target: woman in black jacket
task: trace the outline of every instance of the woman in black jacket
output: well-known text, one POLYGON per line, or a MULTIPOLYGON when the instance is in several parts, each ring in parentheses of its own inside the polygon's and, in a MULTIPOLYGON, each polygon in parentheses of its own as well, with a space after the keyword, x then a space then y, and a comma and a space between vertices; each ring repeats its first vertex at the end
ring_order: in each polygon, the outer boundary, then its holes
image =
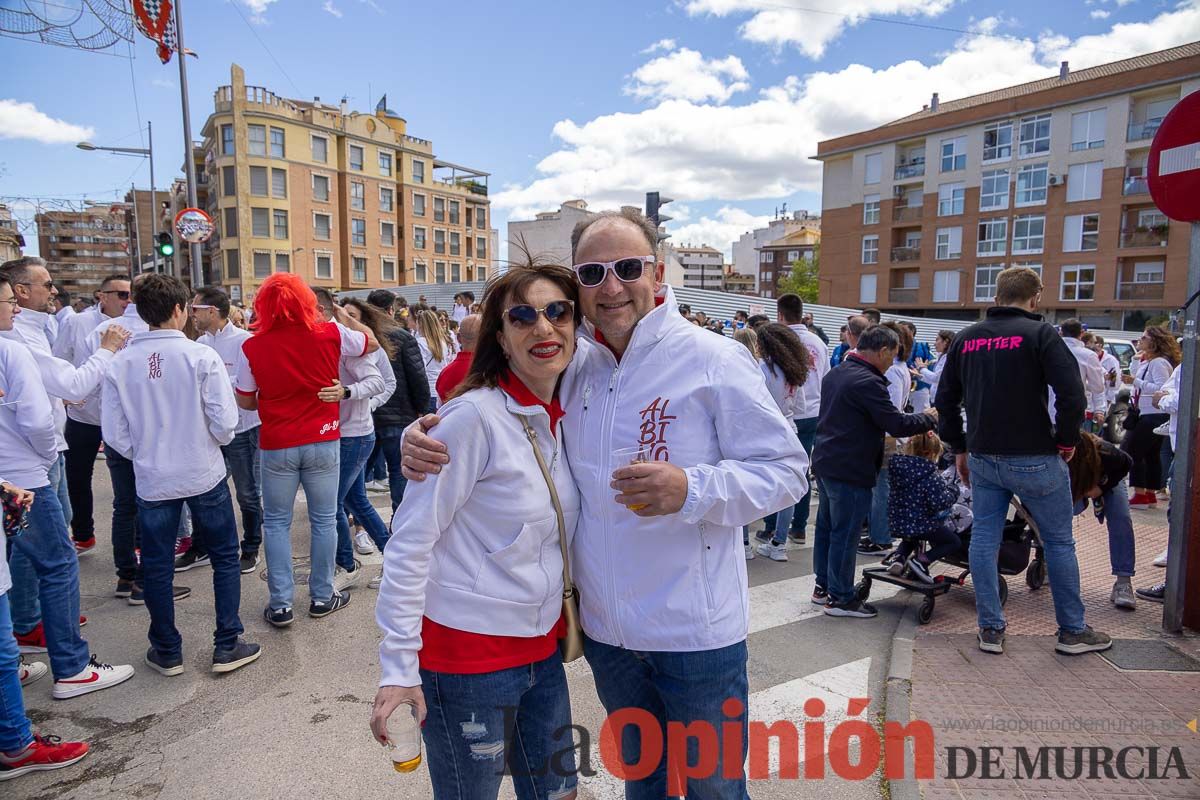
POLYGON ((1085 432, 1081 437, 1074 456, 1068 464, 1076 515, 1084 513, 1090 498, 1098 520, 1105 523, 1108 532, 1111 570, 1116 579, 1109 600, 1118 608, 1131 610, 1136 608, 1136 598, 1131 585, 1131 578, 1135 572, 1135 541, 1126 482, 1134 461, 1125 451, 1104 440, 1085 432))

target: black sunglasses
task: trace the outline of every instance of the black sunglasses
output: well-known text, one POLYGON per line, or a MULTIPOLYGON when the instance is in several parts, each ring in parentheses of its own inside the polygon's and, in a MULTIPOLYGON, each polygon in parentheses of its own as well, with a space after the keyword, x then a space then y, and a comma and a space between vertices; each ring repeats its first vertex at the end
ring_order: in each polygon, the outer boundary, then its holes
POLYGON ((604 282, 607 273, 610 268, 620 281, 631 284, 641 278, 646 264, 651 263, 656 259, 654 255, 638 257, 629 257, 610 262, 588 262, 573 265, 573 269, 581 286, 589 288, 599 286, 604 282))
POLYGON ((529 304, 518 304, 506 310, 505 314, 512 325, 519 328, 528 328, 536 324, 539 314, 543 314, 552 325, 563 326, 573 319, 574 313, 574 302, 569 300, 552 301, 541 309, 529 304))
POLYGON ((101 290, 99 294, 116 294, 120 300, 129 300, 132 292, 128 290, 101 290))

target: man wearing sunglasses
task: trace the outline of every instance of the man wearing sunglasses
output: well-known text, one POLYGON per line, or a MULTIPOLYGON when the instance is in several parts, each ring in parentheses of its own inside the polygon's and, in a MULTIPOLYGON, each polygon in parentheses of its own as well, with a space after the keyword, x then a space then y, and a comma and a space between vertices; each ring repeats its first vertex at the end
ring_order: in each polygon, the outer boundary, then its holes
MULTIPOLYGON (((95 548, 92 484, 96 459, 101 443, 100 412, 98 399, 68 406, 64 436, 68 449, 65 455, 65 470, 70 502, 73 511, 70 523, 76 549, 82 556, 95 548)), ((97 293, 97 304, 63 322, 53 348, 53 354, 77 367, 82 366, 92 355, 86 344, 87 337, 104 321, 121 317, 130 302, 131 287, 129 275, 113 274, 104 278, 97 293)))
MULTIPOLYGON (((575 357, 563 377, 560 392, 565 411, 563 435, 581 497, 582 511, 574 543, 573 575, 580 590, 585 649, 600 699, 609 712, 636 707, 652 714, 665 732, 667 722, 741 723, 743 754, 748 686, 746 670, 749 600, 740 526, 798 501, 806 492, 807 455, 768 392, 760 369, 747 349, 731 338, 712 336, 680 317, 672 289, 661 282, 664 266, 656 257, 657 229, 636 211, 605 212, 578 225, 572 236, 573 261, 586 325, 581 327, 575 357), (616 462, 614 450, 639 447, 646 463, 616 462)), ((747 797, 744 777, 724 778, 724 771, 739 772, 735 764, 717 765, 709 778, 669 784, 665 762, 647 778, 627 784, 625 797, 635 800, 679 795, 741 799, 747 797)), ((424 472, 455 468, 443 446, 413 427, 405 436, 405 477, 420 481, 424 472)), ((621 747, 626 764, 640 762, 640 740, 633 728, 625 728, 621 747)))

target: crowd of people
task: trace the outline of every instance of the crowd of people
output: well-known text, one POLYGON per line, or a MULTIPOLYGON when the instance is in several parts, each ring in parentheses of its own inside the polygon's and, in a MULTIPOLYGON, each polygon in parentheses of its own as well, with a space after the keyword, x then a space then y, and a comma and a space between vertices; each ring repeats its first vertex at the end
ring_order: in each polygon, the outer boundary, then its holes
MULTIPOLYGON (((113 593, 150 614, 144 665, 168 677, 186 669, 173 604, 191 594, 174 576, 204 566, 213 572, 213 673, 238 671, 263 654, 241 623, 241 577, 266 561, 268 625, 285 629, 297 621, 291 531, 298 490, 303 486, 309 526, 308 617, 319 620, 346 607, 367 570, 356 556, 382 551, 384 569, 373 574, 382 674, 370 721, 376 739, 393 744, 397 708, 419 721, 435 797, 496 797, 503 773, 511 773, 518 797, 572 798, 578 785, 568 740, 571 711, 563 662, 586 656, 605 709, 641 709, 659 723, 741 724, 741 753, 746 747, 748 559, 788 560, 788 540, 806 541, 815 493, 813 602, 832 618, 870 618, 878 612, 855 588, 858 557, 881 558, 895 573, 932 583, 939 560, 968 549, 983 652, 1003 652, 1005 626, 996 567, 1009 501, 1018 495, 1040 530, 1059 632, 1056 650, 1071 655, 1106 649, 1112 640, 1087 626, 1071 520, 1091 506, 1108 524, 1116 606, 1162 598, 1162 585, 1132 592, 1135 555, 1131 509, 1151 507, 1165 487, 1160 448, 1178 413, 1178 346, 1166 330, 1148 327, 1130 375, 1073 319, 1054 329, 1036 314, 1042 283, 1030 269, 1005 269, 986 319, 957 333, 941 330, 930 347, 907 321, 883 321, 874 308, 849 317, 834 348, 794 294, 778 298, 778 321, 740 311, 727 326, 677 303, 656 254, 658 232, 640 213, 599 213, 573 231, 570 267, 530 258, 493 278, 481 303, 464 291, 446 311, 381 290, 343 301, 287 272, 268 277, 245 310, 214 286, 190 292, 179 279, 156 273, 106 278, 89 307, 73 311, 40 259, 26 258, 0 266, 0 457, 8 557, 0 564, 0 780, 76 763, 89 747, 32 731, 20 690, 50 672, 56 700, 107 689, 134 677, 133 666, 105 663, 80 634, 79 559, 96 551, 93 469, 101 454, 112 483, 113 593), (1126 383, 1133 391, 1121 446, 1096 436, 1126 383), (391 520, 375 511, 370 492, 390 495, 391 520), (531 769, 555 756, 555 770, 531 769)), ((681 783, 665 762, 627 786, 627 797, 746 797, 746 779, 733 763, 681 783)), ((619 741, 626 764, 640 761, 640 730, 630 725, 619 741)))

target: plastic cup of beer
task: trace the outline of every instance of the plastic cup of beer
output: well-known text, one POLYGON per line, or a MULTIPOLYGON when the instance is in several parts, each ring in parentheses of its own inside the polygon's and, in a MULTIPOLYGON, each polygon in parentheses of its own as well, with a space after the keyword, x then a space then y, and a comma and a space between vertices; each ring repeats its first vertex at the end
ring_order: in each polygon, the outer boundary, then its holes
POLYGON ((392 760, 394 771, 401 773, 411 773, 419 767, 422 761, 422 743, 420 725, 416 717, 417 711, 414 705, 407 703, 407 709, 395 716, 393 725, 389 726, 387 749, 392 760))
MULTIPOLYGON (((611 460, 613 471, 622 467, 634 464, 647 462, 650 460, 647 448, 643 446, 635 446, 616 449, 612 452, 611 460)), ((626 506, 632 511, 640 511, 648 506, 643 503, 636 503, 626 506)))

